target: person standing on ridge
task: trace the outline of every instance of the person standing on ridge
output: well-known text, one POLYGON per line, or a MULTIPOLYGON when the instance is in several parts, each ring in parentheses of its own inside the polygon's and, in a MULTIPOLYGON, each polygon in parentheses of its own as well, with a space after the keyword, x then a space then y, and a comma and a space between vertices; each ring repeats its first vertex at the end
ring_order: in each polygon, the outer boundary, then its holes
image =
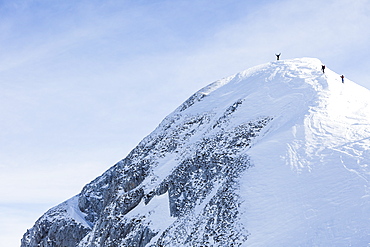
POLYGON ((280 58, 281 53, 277 54, 275 54, 277 58, 278 61, 280 58))
POLYGON ((324 71, 325 69, 325 65, 322 65, 322 72, 325 73, 324 71))
POLYGON ((343 84, 344 82, 344 75, 339 76, 341 77, 342 81, 343 84))

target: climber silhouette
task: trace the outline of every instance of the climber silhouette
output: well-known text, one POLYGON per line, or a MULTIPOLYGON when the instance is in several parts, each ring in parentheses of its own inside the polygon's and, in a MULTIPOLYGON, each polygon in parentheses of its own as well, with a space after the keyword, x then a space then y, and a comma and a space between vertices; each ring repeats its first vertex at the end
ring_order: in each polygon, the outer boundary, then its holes
POLYGON ((322 72, 325 73, 324 71, 325 69, 325 65, 322 65, 322 72))
POLYGON ((344 75, 339 76, 341 77, 342 81, 343 84, 344 82, 344 75))
POLYGON ((275 54, 277 58, 278 61, 280 58, 281 53, 277 54, 275 54))

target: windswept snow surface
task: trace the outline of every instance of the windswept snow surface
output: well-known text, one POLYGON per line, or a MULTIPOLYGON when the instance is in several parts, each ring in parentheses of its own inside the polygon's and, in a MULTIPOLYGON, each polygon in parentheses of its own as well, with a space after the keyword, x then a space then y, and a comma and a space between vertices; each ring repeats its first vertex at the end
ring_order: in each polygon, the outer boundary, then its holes
POLYGON ((240 88, 241 93, 251 92, 245 99, 245 105, 249 105, 248 116, 261 114, 275 117, 269 131, 247 151, 254 166, 246 172, 241 180, 241 191, 243 200, 243 221, 250 234, 244 246, 370 246, 370 199, 369 194, 370 168, 370 94, 368 90, 348 80, 342 83, 339 75, 327 69, 324 75, 319 69, 321 65, 320 60, 307 58, 275 62, 258 68, 271 71, 271 78, 260 78, 260 70, 254 75, 252 69, 243 73, 250 75, 240 88))

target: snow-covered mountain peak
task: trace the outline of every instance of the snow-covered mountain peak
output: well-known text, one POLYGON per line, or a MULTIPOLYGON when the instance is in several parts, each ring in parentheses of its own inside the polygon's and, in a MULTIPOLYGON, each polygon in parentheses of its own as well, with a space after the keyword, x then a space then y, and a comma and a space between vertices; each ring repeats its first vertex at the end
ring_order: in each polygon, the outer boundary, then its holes
POLYGON ((125 158, 96 179, 84 187, 80 194, 45 213, 24 236, 21 246, 171 246, 366 246, 370 241, 369 233, 370 203, 370 150, 370 91, 346 79, 342 82, 341 76, 327 68, 324 74, 321 70, 322 62, 311 57, 272 62, 254 67, 232 76, 217 81, 198 91, 173 112, 125 158))
POLYGON ((301 86, 308 83, 316 87, 327 87, 327 84, 323 81, 313 81, 317 78, 322 75, 321 68, 322 63, 317 58, 299 58, 301 59, 282 60, 268 63, 256 66, 234 75, 215 82, 198 91, 198 93, 203 93, 207 95, 216 90, 222 87, 224 91, 229 88, 236 87, 233 89, 239 89, 246 93, 254 90, 259 87, 273 87, 277 83, 281 86, 285 84, 287 87, 294 88, 301 86), (293 80, 298 78, 307 80, 293 80), (230 84, 224 88, 223 86, 227 84, 230 84), (274 82, 274 84, 270 83, 274 82))
POLYGON ((328 69, 324 75, 321 71, 321 63, 318 59, 308 58, 284 60, 269 63, 251 68, 242 72, 215 82, 200 90, 181 106, 177 109, 181 111, 186 109, 188 105, 195 104, 190 108, 192 112, 197 111, 201 112, 210 108, 226 108, 236 100, 242 100, 252 108, 259 112, 266 112, 266 114, 272 114, 279 115, 280 111, 290 110, 291 107, 286 108, 286 105, 292 103, 301 108, 306 108, 315 101, 317 101, 320 93, 328 89, 329 84, 337 84, 332 87, 341 87, 340 78, 338 75, 328 69), (198 101, 199 103, 193 104, 198 101))
POLYGON ((283 60, 272 62, 254 67, 237 74, 215 82, 200 90, 190 98, 193 102, 187 101, 174 112, 182 111, 186 114, 197 114, 207 111, 221 113, 236 102, 244 103, 233 116, 233 120, 236 126, 244 121, 252 120, 261 116, 270 116, 274 118, 274 124, 271 128, 270 133, 264 140, 273 139, 272 134, 284 136, 284 143, 290 143, 286 140, 290 137, 290 142, 302 142, 306 153, 310 156, 318 150, 339 145, 344 142, 348 142, 348 138, 355 139, 362 135, 366 134, 367 123, 370 116, 369 108, 370 94, 368 90, 347 79, 343 83, 340 75, 326 68, 324 74, 321 70, 322 62, 315 58, 298 58, 300 59, 283 60), (353 132, 351 136, 343 137, 342 130, 350 128, 353 132), (186 109, 188 105, 192 105, 190 109, 186 109))

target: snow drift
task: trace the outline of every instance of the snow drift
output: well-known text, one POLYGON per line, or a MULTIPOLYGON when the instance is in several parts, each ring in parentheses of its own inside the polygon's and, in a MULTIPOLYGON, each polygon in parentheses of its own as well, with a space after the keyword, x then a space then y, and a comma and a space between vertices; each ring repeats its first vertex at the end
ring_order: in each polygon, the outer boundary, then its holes
POLYGON ((339 75, 328 69, 322 74, 320 60, 311 58, 275 61, 254 67, 238 74, 215 82, 197 92, 171 114, 125 158, 99 177, 84 187, 80 194, 48 211, 25 233, 21 246, 238 246, 370 246, 370 193, 369 189, 370 173, 370 91, 348 80, 343 83, 339 75))

